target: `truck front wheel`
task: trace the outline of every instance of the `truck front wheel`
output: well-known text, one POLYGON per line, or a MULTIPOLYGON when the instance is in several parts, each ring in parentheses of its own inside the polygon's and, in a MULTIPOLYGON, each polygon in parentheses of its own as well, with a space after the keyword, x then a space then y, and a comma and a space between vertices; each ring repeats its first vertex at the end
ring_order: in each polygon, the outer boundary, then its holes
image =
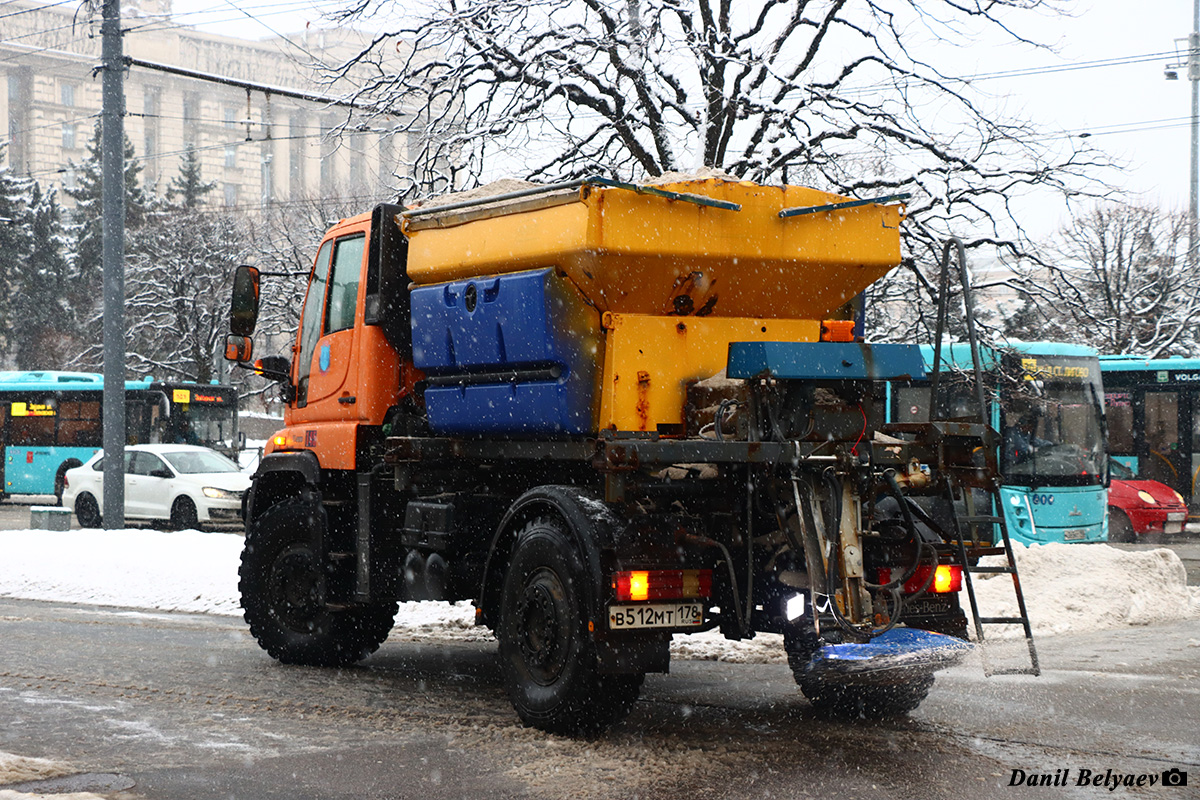
POLYGON ((312 543, 320 540, 326 516, 314 498, 294 497, 275 504, 249 526, 242 555, 239 586, 244 616, 256 641, 274 658, 284 663, 323 666, 339 666, 355 663, 375 651, 387 636, 393 624, 398 605, 389 602, 334 610, 327 602, 324 560, 312 543))
POLYGON ((644 675, 601 675, 596 654, 589 632, 580 593, 588 590, 586 576, 579 557, 557 520, 542 517, 526 525, 517 536, 503 586, 499 637, 501 664, 511 701, 525 724, 553 733, 593 735, 627 715, 639 694, 644 675))

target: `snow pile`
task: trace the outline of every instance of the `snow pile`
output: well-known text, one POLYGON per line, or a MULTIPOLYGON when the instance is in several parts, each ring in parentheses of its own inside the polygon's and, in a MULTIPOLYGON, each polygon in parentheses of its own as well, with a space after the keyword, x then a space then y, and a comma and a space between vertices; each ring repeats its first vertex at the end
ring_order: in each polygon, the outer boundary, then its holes
POLYGON ((239 535, 184 531, 168 533, 146 530, 99 531, 87 529, 63 532, 33 530, 0 531, 0 595, 29 599, 231 615, 240 614, 237 585, 240 555, 244 539, 239 535))
MULTIPOLYGON (((1035 636, 1099 630, 1164 623, 1200 616, 1200 590, 1186 586, 1186 571, 1178 555, 1167 548, 1132 553, 1104 545, 1050 544, 1027 547, 1014 543, 1014 553, 1029 616, 1035 636)), ((981 615, 996 617, 1018 616, 1018 609, 1010 574, 975 575, 974 584, 981 615)), ((1006 638, 1024 635, 1019 626, 986 628, 987 638, 1006 638)), ((983 559, 982 564, 1004 565, 1003 556, 983 559)))
MULTIPOLYGON (((239 616, 238 570, 244 537, 236 534, 139 530, 25 531, 0 531, 0 595, 27 599, 239 616)), ((1187 587, 1185 570, 1177 554, 1166 549, 1130 553, 1103 545, 1014 546, 1026 599, 1036 635, 1043 635, 1162 623, 1200 616, 1200 589, 1187 587)), ((391 638, 403 641, 480 641, 492 638, 485 628, 474 626, 474 608, 468 603, 402 603, 391 638)), ((781 635, 762 634, 746 642, 728 642, 717 631, 673 637, 672 654, 675 658, 764 663, 785 663, 781 635)), ((988 616, 1016 616, 1016 605, 1009 574, 976 577, 975 585, 982 613, 988 616)), ((988 638, 1023 635, 1019 628, 989 627, 988 638)))
POLYGON ((31 758, 0 752, 0 786, 42 780, 70 774, 72 770, 64 764, 58 762, 37 758, 31 758))

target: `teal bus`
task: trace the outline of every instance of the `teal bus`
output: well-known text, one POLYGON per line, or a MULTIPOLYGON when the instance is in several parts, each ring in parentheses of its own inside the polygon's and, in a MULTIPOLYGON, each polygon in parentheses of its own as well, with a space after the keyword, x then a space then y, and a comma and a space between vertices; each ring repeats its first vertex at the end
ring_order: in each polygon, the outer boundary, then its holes
MULTIPOLYGON (((1013 342, 1000 349, 980 346, 981 370, 988 400, 987 422, 1001 434, 998 458, 1001 474, 1000 498, 1011 539, 1026 544, 1107 541, 1107 488, 1109 483, 1103 386, 1099 358, 1091 348, 1066 344, 1013 342)), ((947 382, 941 417, 966 419, 978 416, 978 395, 975 390, 970 349, 966 343, 943 345, 941 379, 947 382)), ((924 422, 929 420, 930 386, 928 380, 894 388, 891 401, 892 419, 898 422, 924 422)), ((927 370, 933 367, 933 347, 921 347, 927 370)))
MULTIPOLYGON (((97 373, 57 371, 0 372, 0 498, 10 495, 54 495, 61 499, 65 471, 81 464, 102 447, 103 376, 97 373)), ((235 453, 240 443, 237 427, 237 392, 233 386, 163 382, 146 379, 126 382, 126 437, 128 443, 167 442, 193 443, 235 453)))
POLYGON ((1191 509, 1200 503, 1197 482, 1200 471, 1200 359, 1177 357, 1150 359, 1133 356, 1100 356, 1100 365, 1103 375, 1109 427, 1109 456, 1127 465, 1138 479, 1160 481, 1178 492, 1191 509))

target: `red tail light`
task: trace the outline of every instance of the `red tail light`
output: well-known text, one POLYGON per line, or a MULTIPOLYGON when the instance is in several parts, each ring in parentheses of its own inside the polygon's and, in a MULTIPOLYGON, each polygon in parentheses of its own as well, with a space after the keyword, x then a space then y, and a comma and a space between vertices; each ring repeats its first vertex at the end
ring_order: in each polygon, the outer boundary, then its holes
MULTIPOLYGON (((929 586, 927 591, 931 593, 951 593, 961 591, 962 577, 962 567, 958 565, 943 565, 937 565, 933 579, 929 586)), ((914 594, 920 590, 929 578, 931 566, 923 565, 903 584, 903 592, 907 594, 914 594)), ((880 568, 879 573, 879 583, 884 584, 890 583, 893 570, 889 568, 880 568)))
POLYGON ((648 571, 626 571, 615 573, 612 577, 612 587, 617 600, 621 602, 711 597, 712 592, 712 570, 650 570, 648 571))

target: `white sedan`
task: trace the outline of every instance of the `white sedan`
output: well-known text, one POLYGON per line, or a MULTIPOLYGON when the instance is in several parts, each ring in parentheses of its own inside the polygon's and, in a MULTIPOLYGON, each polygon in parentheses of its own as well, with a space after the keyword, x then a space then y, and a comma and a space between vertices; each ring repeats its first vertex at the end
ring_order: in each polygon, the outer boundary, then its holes
MULTIPOLYGON (((205 447, 185 445, 148 444, 125 447, 125 518, 131 520, 168 520, 174 529, 188 529, 207 524, 240 521, 242 500, 251 483, 250 476, 222 454, 205 447)), ((103 510, 103 452, 99 451, 83 465, 67 471, 63 495, 63 506, 74 509, 81 527, 100 527, 103 510)))

